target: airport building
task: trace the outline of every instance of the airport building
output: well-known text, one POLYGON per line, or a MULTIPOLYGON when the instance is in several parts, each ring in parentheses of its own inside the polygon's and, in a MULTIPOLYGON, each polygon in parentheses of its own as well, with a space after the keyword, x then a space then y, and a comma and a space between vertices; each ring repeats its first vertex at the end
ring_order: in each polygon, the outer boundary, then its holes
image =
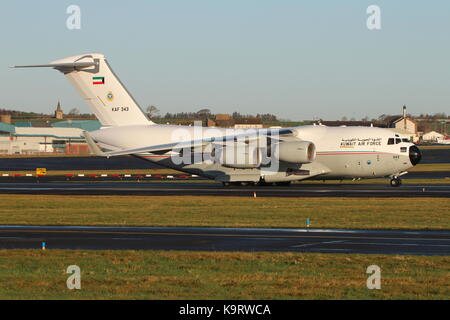
POLYGON ((82 134, 83 131, 97 130, 100 126, 99 122, 95 120, 86 120, 74 121, 68 120, 50 124, 46 123, 19 122, 15 124, 9 124, 4 122, 0 122, 0 154, 27 154, 50 153, 85 154, 89 153, 89 149, 82 134))
POLYGON ((82 154, 86 154, 90 152, 82 133, 84 131, 89 131, 98 130, 101 126, 99 120, 93 120, 83 119, 75 120, 71 119, 63 120, 65 117, 59 101, 58 103, 53 118, 45 115, 41 118, 37 118, 23 119, 17 116, 14 122, 11 113, 5 112, 0 112, 0 154, 28 154, 51 153, 82 154))
POLYGON ((422 140, 425 142, 431 142, 429 143, 438 142, 439 140, 443 140, 445 137, 444 135, 435 131, 431 131, 424 134, 423 133, 422 140))
POLYGON ((403 113, 401 117, 393 117, 392 119, 388 120, 390 129, 395 132, 415 143, 419 141, 421 133, 418 130, 418 122, 413 119, 407 115, 406 110, 406 105, 403 108, 403 113))

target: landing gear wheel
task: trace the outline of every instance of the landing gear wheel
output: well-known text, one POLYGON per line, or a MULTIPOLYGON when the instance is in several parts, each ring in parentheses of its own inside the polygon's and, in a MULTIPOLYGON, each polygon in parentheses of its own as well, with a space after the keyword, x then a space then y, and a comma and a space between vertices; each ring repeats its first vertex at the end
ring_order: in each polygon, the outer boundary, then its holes
POLYGON ((399 178, 392 178, 390 181, 391 188, 392 187, 400 187, 402 183, 401 179, 399 178))

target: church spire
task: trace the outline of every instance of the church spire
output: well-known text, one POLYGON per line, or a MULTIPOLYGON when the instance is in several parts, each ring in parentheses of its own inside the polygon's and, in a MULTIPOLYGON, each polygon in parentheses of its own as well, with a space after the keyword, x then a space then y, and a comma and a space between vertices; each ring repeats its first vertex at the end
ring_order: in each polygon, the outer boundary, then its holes
POLYGON ((54 114, 54 118, 58 119, 59 120, 63 119, 64 115, 63 110, 61 108, 61 104, 59 100, 58 102, 57 107, 54 114))

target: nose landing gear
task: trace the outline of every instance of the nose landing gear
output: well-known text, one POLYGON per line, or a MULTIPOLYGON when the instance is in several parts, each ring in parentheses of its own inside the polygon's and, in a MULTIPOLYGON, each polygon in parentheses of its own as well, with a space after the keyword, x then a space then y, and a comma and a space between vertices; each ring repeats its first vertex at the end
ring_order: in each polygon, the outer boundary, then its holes
POLYGON ((400 187, 402 183, 401 179, 398 177, 393 177, 392 179, 391 177, 390 183, 391 187, 400 187))

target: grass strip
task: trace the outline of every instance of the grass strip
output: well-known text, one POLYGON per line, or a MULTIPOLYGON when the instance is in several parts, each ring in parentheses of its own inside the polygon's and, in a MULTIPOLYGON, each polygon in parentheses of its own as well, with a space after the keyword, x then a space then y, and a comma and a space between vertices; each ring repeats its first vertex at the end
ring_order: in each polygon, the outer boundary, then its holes
POLYGON ((304 227, 306 219, 310 218, 313 228, 345 228, 368 229, 380 228, 391 229, 450 229, 450 199, 442 198, 390 198, 386 199, 358 198, 254 198, 252 193, 246 197, 224 197, 190 196, 169 197, 161 196, 71 196, 49 195, 0 195, 1 204, 0 217, 1 224, 38 225, 77 225, 184 226, 223 227, 287 227, 291 228, 304 227))
POLYGON ((0 299, 450 299, 450 288, 448 277, 449 256, 407 256, 385 255, 269 253, 233 252, 135 251, 0 250, 0 275, 2 282, 0 289, 0 299), (81 290, 68 290, 65 283, 69 275, 65 273, 69 264, 81 267, 81 290), (381 290, 368 290, 366 284, 368 276, 366 268, 374 264, 381 268, 381 290))

